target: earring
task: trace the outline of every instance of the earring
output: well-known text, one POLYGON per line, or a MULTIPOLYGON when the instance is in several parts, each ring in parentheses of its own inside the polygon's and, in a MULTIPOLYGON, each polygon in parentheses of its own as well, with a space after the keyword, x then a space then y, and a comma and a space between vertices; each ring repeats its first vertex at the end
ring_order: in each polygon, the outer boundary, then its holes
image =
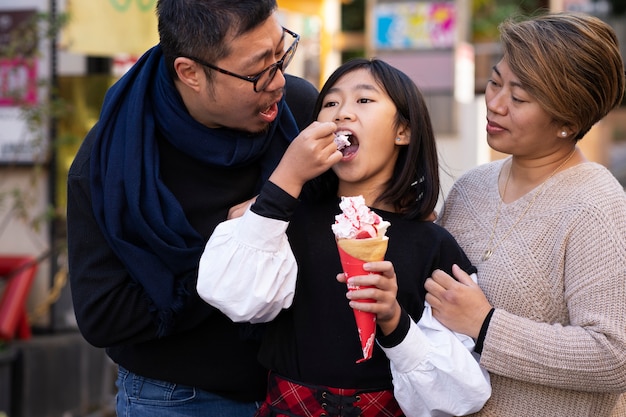
POLYGON ((401 140, 400 136, 399 138, 398 136, 395 140, 396 142, 400 142, 401 140))
POLYGON ((566 137, 568 136, 568 132, 566 131, 561 131, 560 133, 561 137, 566 137))

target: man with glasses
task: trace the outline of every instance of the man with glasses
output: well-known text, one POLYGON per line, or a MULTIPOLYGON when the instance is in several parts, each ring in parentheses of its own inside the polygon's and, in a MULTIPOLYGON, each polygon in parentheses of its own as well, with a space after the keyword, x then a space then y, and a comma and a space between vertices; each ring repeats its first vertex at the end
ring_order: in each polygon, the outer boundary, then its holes
POLYGON ((214 228, 232 214, 230 208, 254 198, 281 205, 279 187, 289 193, 290 185, 315 177, 342 158, 333 141, 334 123, 314 123, 305 129, 318 92, 307 81, 283 74, 295 54, 300 36, 278 23, 275 0, 159 0, 157 4, 160 44, 151 49, 107 92, 98 123, 88 134, 71 167, 68 178, 68 252, 71 288, 78 326, 88 342, 105 349, 118 366, 117 414, 121 416, 252 416, 264 397, 267 374, 256 361, 260 328, 249 324, 236 324, 199 298, 195 289, 199 258, 214 228), (286 176, 296 165, 298 178, 286 176))

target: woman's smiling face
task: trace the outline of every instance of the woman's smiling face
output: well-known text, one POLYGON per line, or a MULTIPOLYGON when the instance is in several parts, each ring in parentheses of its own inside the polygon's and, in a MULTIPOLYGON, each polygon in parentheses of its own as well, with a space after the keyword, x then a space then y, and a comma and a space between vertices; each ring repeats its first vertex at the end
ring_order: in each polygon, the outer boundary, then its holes
POLYGON ((399 150, 398 145, 408 144, 409 136, 403 128, 397 126, 397 109, 386 92, 367 69, 358 69, 341 77, 325 96, 317 120, 337 123, 337 133, 351 133, 349 138, 351 145, 343 150, 344 158, 332 168, 340 179, 340 195, 355 195, 357 189, 374 190, 379 189, 391 178, 399 150))

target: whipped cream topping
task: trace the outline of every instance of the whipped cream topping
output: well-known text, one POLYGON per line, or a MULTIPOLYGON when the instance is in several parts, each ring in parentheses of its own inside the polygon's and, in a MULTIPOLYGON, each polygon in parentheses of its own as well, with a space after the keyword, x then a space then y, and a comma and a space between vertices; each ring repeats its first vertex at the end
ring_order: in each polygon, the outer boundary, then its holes
POLYGON ((350 146, 350 142, 348 138, 349 138, 351 134, 346 132, 337 132, 334 141, 337 146, 337 150, 341 150, 346 147, 350 146))
POLYGON ((339 206, 343 212, 335 217, 335 223, 331 227, 337 239, 360 239, 378 237, 384 236, 390 223, 384 220, 377 214, 369 209, 365 202, 363 196, 356 196, 352 197, 342 197, 339 206))

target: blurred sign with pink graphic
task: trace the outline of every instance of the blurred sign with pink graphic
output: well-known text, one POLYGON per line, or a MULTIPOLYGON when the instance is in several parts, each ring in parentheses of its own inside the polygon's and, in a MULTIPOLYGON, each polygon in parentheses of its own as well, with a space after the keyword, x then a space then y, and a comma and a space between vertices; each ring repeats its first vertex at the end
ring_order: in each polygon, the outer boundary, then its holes
POLYGON ((42 140, 38 140, 38 133, 31 129, 21 109, 37 105, 39 101, 39 73, 41 66, 37 52, 39 37, 37 22, 38 12, 34 9, 22 10, 0 10, 0 164, 31 163, 45 155, 45 145, 42 140))
POLYGON ((37 12, 33 9, 25 10, 0 10, 0 106, 9 106, 25 104, 35 104, 37 100, 37 66, 36 49, 38 38, 36 22, 37 12))
POLYGON ((27 104, 35 104, 37 100, 37 62, 36 58, 20 58, 0 59, 0 106, 9 106, 27 104))

